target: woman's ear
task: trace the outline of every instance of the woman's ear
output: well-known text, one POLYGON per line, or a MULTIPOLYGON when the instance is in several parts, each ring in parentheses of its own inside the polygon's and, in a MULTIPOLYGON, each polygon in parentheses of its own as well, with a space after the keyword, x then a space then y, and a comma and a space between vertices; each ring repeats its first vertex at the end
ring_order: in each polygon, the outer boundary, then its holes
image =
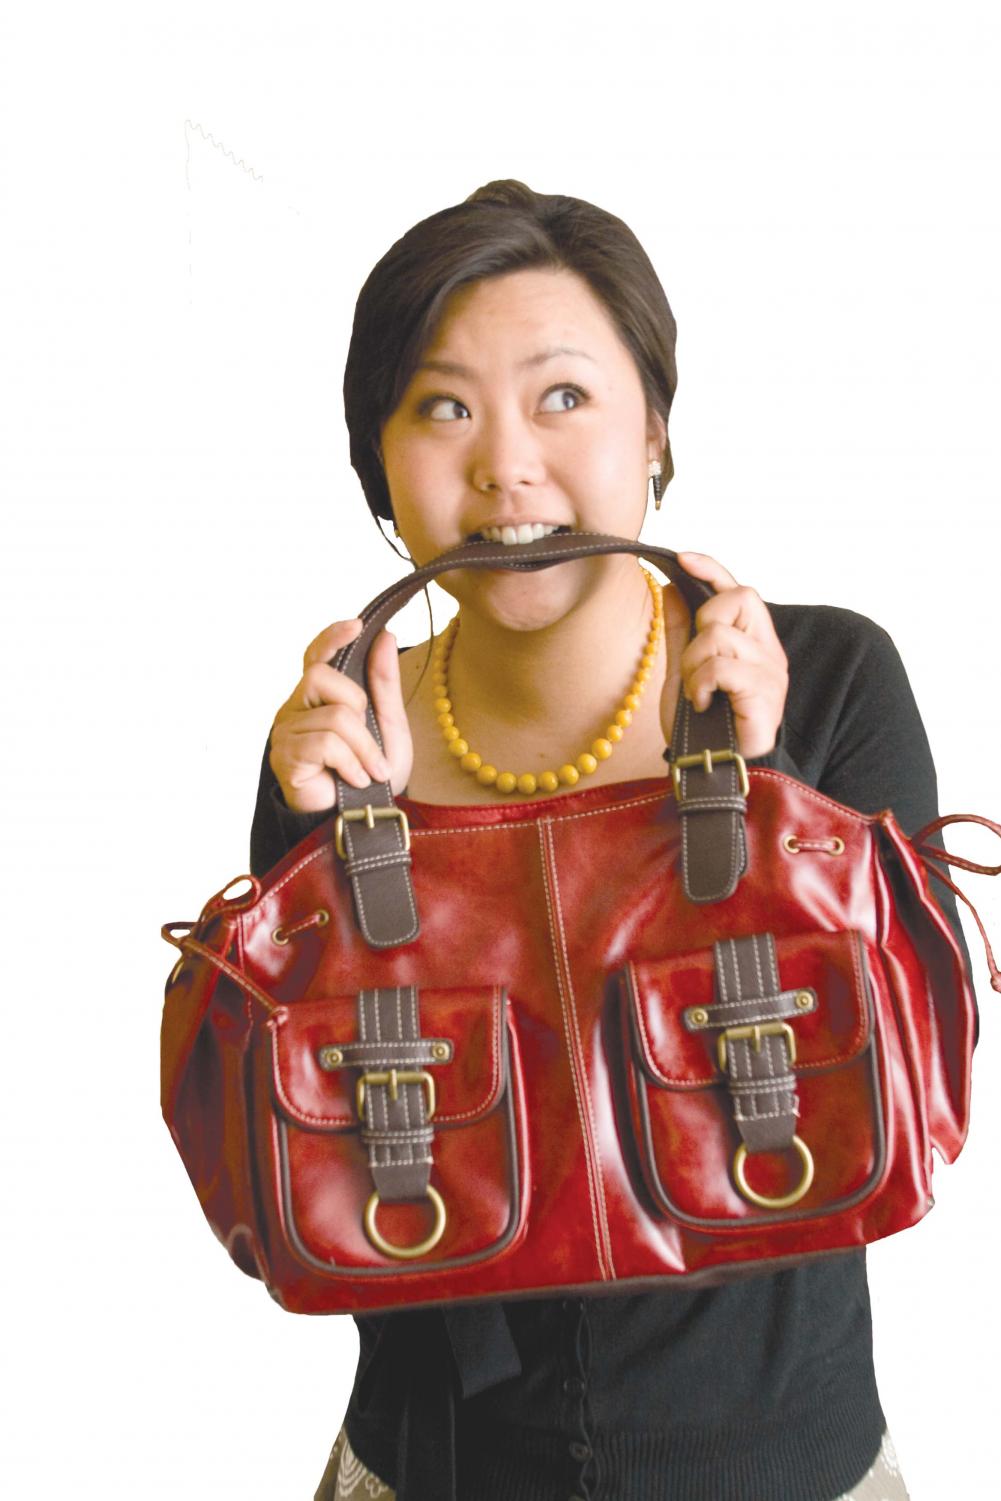
POLYGON ((667 444, 667 425, 660 413, 652 409, 648 409, 648 423, 647 428, 648 438, 651 448, 649 458, 662 461, 667 444))

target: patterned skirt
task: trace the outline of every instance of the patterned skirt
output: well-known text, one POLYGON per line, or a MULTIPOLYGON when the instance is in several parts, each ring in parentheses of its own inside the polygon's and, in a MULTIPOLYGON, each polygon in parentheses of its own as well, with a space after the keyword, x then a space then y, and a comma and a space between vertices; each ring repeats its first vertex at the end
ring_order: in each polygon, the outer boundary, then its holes
MULTIPOLYGON (((314 1497, 314 1501, 369 1501, 372 1497, 382 1501, 395 1501, 395 1491, 369 1470, 353 1452, 343 1425, 333 1445, 327 1464, 314 1497)), ((909 1501, 909 1495, 903 1480, 891 1437, 888 1431, 883 1434, 881 1449, 873 1465, 851 1491, 843 1494, 837 1501, 909 1501)))

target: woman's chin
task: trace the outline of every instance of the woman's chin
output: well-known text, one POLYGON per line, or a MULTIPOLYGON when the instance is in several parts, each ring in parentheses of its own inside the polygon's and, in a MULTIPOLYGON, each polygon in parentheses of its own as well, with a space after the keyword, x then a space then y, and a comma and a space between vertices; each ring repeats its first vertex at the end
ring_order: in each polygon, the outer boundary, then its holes
POLYGON ((558 623, 580 598, 579 582, 565 577, 558 581, 550 570, 515 570, 500 568, 466 570, 456 572, 457 587, 449 590, 467 611, 488 618, 495 624, 514 631, 533 631, 558 623))

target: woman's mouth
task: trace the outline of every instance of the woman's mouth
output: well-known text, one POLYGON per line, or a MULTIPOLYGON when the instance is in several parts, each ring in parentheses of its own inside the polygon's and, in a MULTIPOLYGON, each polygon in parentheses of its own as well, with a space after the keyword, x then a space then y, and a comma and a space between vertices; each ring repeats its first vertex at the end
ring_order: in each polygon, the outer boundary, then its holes
POLYGON ((541 523, 525 523, 517 526, 487 527, 483 531, 471 534, 466 541, 477 541, 500 542, 506 545, 517 545, 536 540, 549 535, 570 533, 572 529, 568 524, 555 526, 541 523))

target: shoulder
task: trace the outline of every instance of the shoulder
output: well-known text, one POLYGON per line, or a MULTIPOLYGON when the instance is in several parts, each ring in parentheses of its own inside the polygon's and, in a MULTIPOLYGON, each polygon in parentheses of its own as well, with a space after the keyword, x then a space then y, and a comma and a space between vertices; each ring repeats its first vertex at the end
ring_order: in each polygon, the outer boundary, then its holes
POLYGON ((789 680, 785 718, 801 756, 808 742, 816 749, 828 748, 848 731, 853 734, 883 719, 897 723, 912 718, 913 697, 905 668, 891 634, 873 618, 849 608, 823 604, 788 604, 765 601, 788 661, 789 680))
POLYGON ((780 640, 792 666, 793 659, 817 666, 850 671, 872 652, 884 652, 893 647, 892 639, 884 627, 868 616, 849 608, 824 604, 790 604, 765 601, 780 640))

